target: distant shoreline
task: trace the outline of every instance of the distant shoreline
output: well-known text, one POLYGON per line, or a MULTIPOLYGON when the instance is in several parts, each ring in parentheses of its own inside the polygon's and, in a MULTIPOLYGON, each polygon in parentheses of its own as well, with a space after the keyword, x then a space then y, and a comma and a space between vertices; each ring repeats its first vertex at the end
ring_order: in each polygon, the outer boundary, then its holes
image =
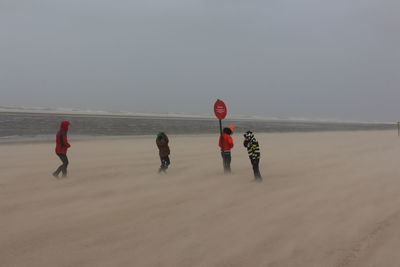
POLYGON ((103 113, 93 113, 80 111, 76 112, 71 111, 71 112, 65 111, 67 112, 56 111, 34 110, 6 110, 0 109, 0 114, 15 115, 23 114, 32 115, 55 115, 62 116, 64 115, 78 117, 101 117, 114 118, 112 117, 119 118, 142 118, 149 119, 154 118, 158 119, 162 118, 183 119, 214 119, 210 115, 209 117, 205 116, 197 115, 199 116, 193 115, 188 115, 170 114, 172 115, 164 114, 153 114, 139 113, 135 114, 103 113))
MULTIPOLYGON (((86 135, 87 136, 79 135, 77 136, 72 134, 69 135, 69 139, 74 142, 83 142, 87 141, 91 142, 98 141, 128 140, 148 139, 155 136, 150 134, 146 135, 116 135, 112 136, 102 135, 92 135, 94 136, 86 135)), ((275 134, 284 135, 289 134, 293 135, 300 134, 313 134, 318 133, 322 134, 333 133, 368 132, 394 132, 390 129, 369 129, 365 130, 359 129, 354 130, 331 130, 309 131, 299 131, 277 132, 260 132, 257 134, 258 136, 271 135, 277 135, 275 134)), ((45 144, 54 143, 54 135, 49 135, 48 138, 28 137, 19 137, 7 139, 2 139, 0 136, 0 145, 39 144, 45 144)), ((218 136, 218 133, 208 133, 194 134, 188 133, 190 134, 171 134, 170 137, 181 138, 194 138, 218 136)), ((240 134, 233 136, 242 136, 240 134)))
MULTIPOLYGON (((74 126, 70 136, 77 140, 119 138, 125 138, 145 136, 152 136, 159 131, 164 131, 171 135, 180 136, 213 135, 219 133, 218 120, 212 117, 167 115, 155 114, 101 114, 70 112, 65 113, 52 111, 33 110, 9 110, 5 111, 0 109, 0 143, 31 142, 42 142, 53 141, 54 135, 58 128, 61 120, 70 120, 74 126)), ((230 118, 223 121, 223 125, 235 124, 237 134, 250 130, 259 133, 313 132, 363 131, 386 130, 394 130, 398 127, 393 123, 342 122, 326 121, 288 120, 243 118, 230 118)))
MULTIPOLYGON (((212 120, 216 120, 216 118, 210 115, 195 115, 173 114, 162 114, 140 113, 131 114, 127 113, 100 112, 70 111, 24 109, 16 109, 0 107, 0 114, 11 115, 18 115, 22 114, 33 115, 48 115, 80 117, 114 118, 159 119, 173 119, 212 120)), ((295 122, 337 124, 359 124, 396 125, 396 122, 379 122, 357 121, 348 121, 316 119, 276 118, 266 118, 258 116, 251 117, 249 116, 233 116, 228 118, 225 120, 240 121, 263 121, 286 122, 295 122)))

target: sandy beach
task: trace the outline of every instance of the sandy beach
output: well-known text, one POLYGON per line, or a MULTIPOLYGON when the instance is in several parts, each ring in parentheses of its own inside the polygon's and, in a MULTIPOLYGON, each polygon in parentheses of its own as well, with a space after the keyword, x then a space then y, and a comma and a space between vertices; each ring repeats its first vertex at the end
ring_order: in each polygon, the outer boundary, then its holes
POLYGON ((394 131, 262 134, 256 135, 260 143, 262 156, 260 167, 264 178, 263 183, 253 182, 251 167, 239 133, 234 135, 235 147, 232 152, 232 175, 224 175, 220 156, 216 145, 218 136, 170 136, 171 158, 172 164, 166 175, 157 174, 159 160, 153 137, 77 141, 71 140, 69 178, 55 179, 50 174, 60 163, 54 152, 54 143, 30 143, 0 144, 0 266, 135 266, 139 267, 162 266, 178 267, 183 266, 212 267, 231 266, 319 266, 400 266, 400 160, 400 139, 394 131))

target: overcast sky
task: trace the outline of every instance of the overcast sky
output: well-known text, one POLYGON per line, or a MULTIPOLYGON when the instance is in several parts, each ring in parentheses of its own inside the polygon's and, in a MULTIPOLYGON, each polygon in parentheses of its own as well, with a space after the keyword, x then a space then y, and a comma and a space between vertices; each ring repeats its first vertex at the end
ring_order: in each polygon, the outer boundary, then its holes
POLYGON ((272 117, 296 117, 378 121, 400 121, 400 0, 136 0, 0 0, 0 105, 17 106, 68 107, 99 110, 142 112, 175 112, 195 114, 211 114, 214 101, 219 97, 225 101, 231 114, 256 115, 272 117))

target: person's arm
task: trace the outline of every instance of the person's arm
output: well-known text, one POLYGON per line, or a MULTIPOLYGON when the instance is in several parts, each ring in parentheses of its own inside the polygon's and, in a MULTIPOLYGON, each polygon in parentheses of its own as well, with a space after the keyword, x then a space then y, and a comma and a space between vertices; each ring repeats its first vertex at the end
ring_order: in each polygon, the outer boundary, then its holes
POLYGON ((71 147, 71 146, 68 141, 67 135, 65 133, 63 136, 63 142, 65 147, 67 148, 71 147))
POLYGON ((253 148, 253 155, 254 159, 256 159, 260 157, 260 150, 258 142, 256 142, 258 141, 254 142, 252 146, 253 148))
POLYGON ((233 138, 230 136, 229 135, 228 143, 231 149, 232 148, 234 147, 233 138))
POLYGON ((247 149, 248 155, 250 159, 253 159, 254 153, 254 152, 253 148, 252 143, 249 143, 247 147, 247 149))
POLYGON ((244 148, 245 146, 247 149, 249 141, 246 139, 243 141, 244 148))
POLYGON ((61 146, 59 147, 64 147, 64 141, 63 134, 60 132, 58 132, 56 136, 56 141, 57 145, 61 146))

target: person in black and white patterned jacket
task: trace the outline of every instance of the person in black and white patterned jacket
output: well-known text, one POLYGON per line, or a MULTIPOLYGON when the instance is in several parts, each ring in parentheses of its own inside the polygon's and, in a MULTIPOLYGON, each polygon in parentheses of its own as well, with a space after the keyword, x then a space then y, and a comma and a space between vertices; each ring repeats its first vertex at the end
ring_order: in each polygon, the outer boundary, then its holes
POLYGON ((259 168, 259 164, 261 155, 260 150, 259 144, 255 137, 254 136, 253 132, 249 131, 247 131, 244 135, 244 145, 247 149, 248 155, 250 159, 253 168, 255 180, 261 181, 262 179, 259 168))

